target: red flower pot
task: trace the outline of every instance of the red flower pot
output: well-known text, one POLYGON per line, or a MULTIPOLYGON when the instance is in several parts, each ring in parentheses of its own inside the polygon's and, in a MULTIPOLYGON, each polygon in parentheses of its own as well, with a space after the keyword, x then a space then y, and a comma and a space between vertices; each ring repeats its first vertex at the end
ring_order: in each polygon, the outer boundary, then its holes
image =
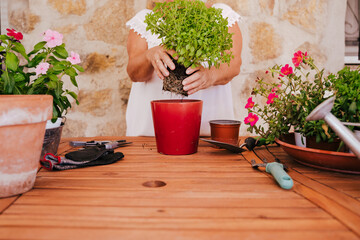
POLYGON ((151 102, 153 120, 156 140, 157 148, 159 153, 170 155, 182 155, 191 154, 197 152, 201 121, 202 107, 202 100, 191 100, 187 99, 185 100, 156 100, 151 102))

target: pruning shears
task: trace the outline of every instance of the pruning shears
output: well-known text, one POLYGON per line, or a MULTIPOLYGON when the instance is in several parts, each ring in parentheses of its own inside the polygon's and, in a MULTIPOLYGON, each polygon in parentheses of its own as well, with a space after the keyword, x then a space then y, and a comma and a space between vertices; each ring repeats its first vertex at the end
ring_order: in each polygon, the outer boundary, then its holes
POLYGON ((126 145, 133 143, 131 142, 126 142, 126 140, 119 140, 115 141, 72 141, 68 144, 73 147, 81 147, 100 146, 104 146, 105 149, 113 149, 126 145))

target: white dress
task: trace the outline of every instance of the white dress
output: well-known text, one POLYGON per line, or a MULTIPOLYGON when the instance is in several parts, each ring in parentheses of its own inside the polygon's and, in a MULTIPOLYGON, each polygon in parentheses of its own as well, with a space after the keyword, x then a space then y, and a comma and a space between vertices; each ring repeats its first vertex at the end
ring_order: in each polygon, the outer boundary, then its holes
MULTIPOLYGON (((154 132, 150 102, 153 100, 168 99, 179 99, 183 98, 182 96, 162 90, 162 80, 154 72, 152 79, 147 82, 133 82, 128 102, 126 117, 127 129, 126 136, 154 136, 154 132)), ((197 92, 184 99, 199 99, 203 101, 203 105, 202 118, 200 132, 200 136, 210 136, 210 130, 209 121, 217 119, 234 119, 233 105, 232 98, 231 84, 230 82, 225 85, 217 85, 197 92)), ((144 22, 146 14, 152 11, 148 9, 144 9, 138 13, 125 24, 132 29, 142 37, 146 39, 149 48, 157 46, 161 44, 161 39, 159 39, 149 31, 146 31, 146 25, 144 22)), ((222 14, 224 18, 228 17, 228 26, 230 27, 236 22, 240 20, 240 15, 235 12, 227 4, 214 4, 212 7, 223 9, 222 14)))

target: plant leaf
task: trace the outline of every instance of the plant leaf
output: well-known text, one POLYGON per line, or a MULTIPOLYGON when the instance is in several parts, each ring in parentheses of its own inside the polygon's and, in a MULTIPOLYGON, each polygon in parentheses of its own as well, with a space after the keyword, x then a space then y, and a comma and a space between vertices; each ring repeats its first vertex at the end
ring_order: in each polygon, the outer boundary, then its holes
POLYGON ((68 94, 75 100, 76 100, 76 104, 79 105, 79 101, 77 99, 77 94, 76 93, 71 91, 67 91, 68 94))
POLYGON ((26 51, 24 47, 21 43, 17 42, 12 43, 14 44, 13 50, 14 50, 19 53, 26 59, 29 61, 29 57, 27 56, 26 51))
POLYGON ((64 47, 65 46, 60 45, 62 46, 57 46, 53 49, 55 50, 54 55, 55 55, 60 58, 64 59, 68 57, 68 53, 64 47))
POLYGON ((44 52, 42 53, 38 53, 40 54, 35 55, 35 57, 28 62, 28 66, 26 67, 31 68, 36 67, 42 60, 46 58, 47 54, 44 52))
POLYGON ((34 50, 33 50, 27 55, 31 56, 31 55, 36 53, 42 49, 43 49, 46 43, 46 41, 43 41, 38 43, 34 46, 34 50))
POLYGON ((7 68, 13 71, 16 71, 19 65, 19 60, 17 56, 13 53, 11 52, 7 52, 5 58, 5 64, 7 68))
POLYGON ((78 65, 74 65, 72 66, 78 70, 78 71, 83 72, 84 72, 84 71, 83 67, 82 67, 78 65))
POLYGON ((73 85, 77 87, 78 87, 77 80, 76 82, 75 76, 71 76, 70 79, 73 85))

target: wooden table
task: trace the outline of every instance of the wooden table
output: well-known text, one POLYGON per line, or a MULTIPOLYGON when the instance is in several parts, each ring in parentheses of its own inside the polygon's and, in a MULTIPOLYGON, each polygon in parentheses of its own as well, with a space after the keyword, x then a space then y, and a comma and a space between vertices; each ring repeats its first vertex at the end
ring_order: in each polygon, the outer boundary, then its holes
MULTIPOLYGON (((125 156, 123 160, 111 165, 53 172, 42 169, 38 173, 34 189, 20 196, 0 199, 0 239, 73 239, 77 240, 106 239, 221 239, 284 239, 288 240, 301 239, 360 239, 360 176, 323 171, 299 165, 277 146, 259 148, 254 152, 247 151, 242 154, 234 154, 222 149, 217 149, 201 140, 197 154, 182 156, 170 156, 158 154, 154 138, 138 137, 113 137, 111 138, 91 138, 75 140, 110 140, 123 139, 134 141, 132 145, 116 150, 123 152, 125 156), (270 175, 261 170, 253 169, 248 161, 265 157, 269 161, 273 161, 275 156, 290 167, 289 174, 294 179, 294 187, 290 190, 281 189, 270 175), (166 186, 156 187, 156 181, 164 182, 166 186)), ((68 144, 69 139, 63 139, 58 152, 62 154, 73 150, 68 144)))

